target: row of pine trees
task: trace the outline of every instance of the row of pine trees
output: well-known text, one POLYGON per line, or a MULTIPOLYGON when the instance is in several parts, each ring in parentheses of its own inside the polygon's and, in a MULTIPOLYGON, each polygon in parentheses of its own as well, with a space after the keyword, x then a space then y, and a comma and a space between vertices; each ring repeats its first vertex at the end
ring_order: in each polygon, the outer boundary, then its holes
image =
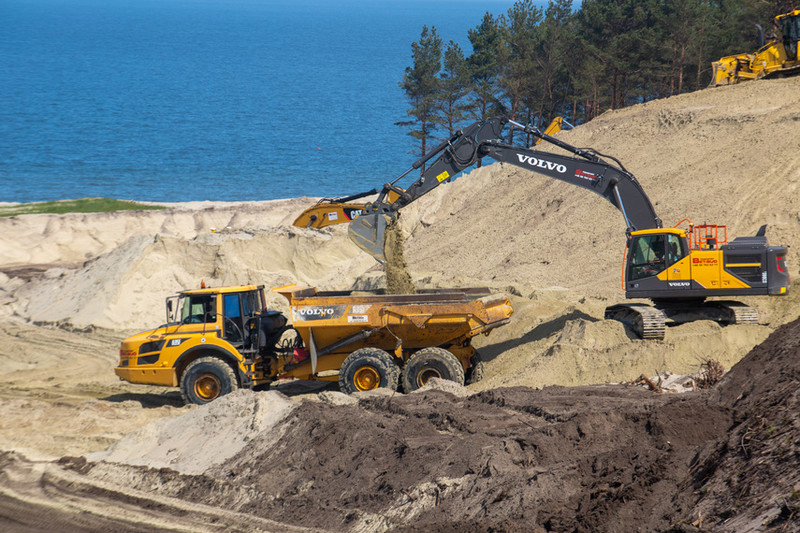
POLYGON ((419 40, 411 45, 413 65, 407 67, 400 84, 408 99, 408 120, 400 122, 418 142, 419 155, 466 124, 493 116, 502 116, 543 127, 557 115, 575 124, 587 121, 606 110, 705 88, 709 84, 712 72, 711 62, 723 56, 756 50, 756 24, 760 24, 768 36, 774 16, 791 10, 796 0, 583 0, 575 10, 572 0, 550 0, 546 8, 539 7, 531 0, 519 0, 505 13, 496 17, 487 12, 479 24, 467 33, 472 50, 468 55, 454 40, 444 44, 435 27, 423 27, 419 40))

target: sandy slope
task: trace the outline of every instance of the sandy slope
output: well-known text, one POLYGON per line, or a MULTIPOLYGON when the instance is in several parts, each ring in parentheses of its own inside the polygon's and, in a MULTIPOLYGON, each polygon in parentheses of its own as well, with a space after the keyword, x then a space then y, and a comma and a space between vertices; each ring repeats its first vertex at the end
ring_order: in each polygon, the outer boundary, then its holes
MULTIPOLYGON (((319 232, 287 225, 311 200, 301 199, 270 202, 174 206, 166 211, 89 215, 31 215, 0 219, 0 366, 2 373, 0 449, 42 459, 100 451, 140 427, 156 441, 169 418, 194 414, 194 408, 182 407, 176 391, 123 384, 113 374, 119 340, 131 331, 155 325, 163 319, 163 297, 185 287, 253 282, 271 287, 298 281, 327 289, 368 288, 383 283, 380 268, 347 240, 343 226, 319 232)), ((473 386, 476 392, 506 386, 584 385, 626 381, 665 370, 689 373, 710 357, 729 368, 780 326, 796 318, 798 290, 785 297, 745 299, 762 312, 762 324, 724 328, 706 321, 669 328, 663 342, 637 340, 618 323, 602 320, 604 306, 621 300, 620 279, 624 227, 620 213, 598 196, 515 168, 494 163, 443 186, 403 211, 407 266, 421 286, 485 285, 510 294, 515 311, 512 323, 477 342, 487 364, 485 380, 473 386)), ((640 180, 667 226, 687 216, 697 223, 727 223, 730 237, 753 234, 765 222, 770 242, 800 249, 800 156, 795 138, 800 119, 800 77, 706 90, 611 112, 560 136, 566 141, 614 155, 640 180)), ((363 514, 355 520, 363 530, 379 529, 371 517, 363 514)), ((425 501, 437 492, 420 485, 413 494, 425 501)), ((134 459, 130 454, 119 461, 149 465, 145 453, 134 459)), ((270 304, 282 310, 286 305, 274 294, 270 304)), ((796 275, 797 260, 790 256, 790 270, 796 275)))

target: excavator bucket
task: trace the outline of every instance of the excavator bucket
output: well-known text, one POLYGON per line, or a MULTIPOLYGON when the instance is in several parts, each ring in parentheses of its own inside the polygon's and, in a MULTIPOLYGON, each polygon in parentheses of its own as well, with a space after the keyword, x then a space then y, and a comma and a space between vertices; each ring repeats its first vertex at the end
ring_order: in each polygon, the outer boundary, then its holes
POLYGON ((380 262, 385 264, 386 258, 384 247, 385 245, 385 233, 387 225, 393 221, 393 217, 379 211, 364 213, 350 223, 348 230, 349 237, 357 246, 380 262))

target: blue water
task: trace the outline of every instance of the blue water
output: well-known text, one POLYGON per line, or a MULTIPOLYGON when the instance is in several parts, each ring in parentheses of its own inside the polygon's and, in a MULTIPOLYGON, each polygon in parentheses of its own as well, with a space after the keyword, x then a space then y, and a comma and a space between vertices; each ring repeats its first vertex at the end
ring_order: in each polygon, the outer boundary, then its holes
POLYGON ((485 12, 505 13, 513 0, 353 0, 330 2, 319 0, 3 0, 0 4, 0 201, 22 202, 98 196, 155 201, 226 200, 259 200, 303 196, 339 196, 378 187, 406 170, 415 159, 413 140, 395 122, 406 119, 408 105, 398 83, 411 60, 411 42, 418 40, 423 24, 436 27, 444 41, 456 40, 469 52, 467 30, 478 25, 485 12))

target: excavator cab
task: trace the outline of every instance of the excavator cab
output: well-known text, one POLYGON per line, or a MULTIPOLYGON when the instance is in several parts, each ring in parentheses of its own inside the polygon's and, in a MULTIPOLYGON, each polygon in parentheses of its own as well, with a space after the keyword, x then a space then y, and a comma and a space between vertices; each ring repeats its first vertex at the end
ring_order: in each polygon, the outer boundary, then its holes
POLYGON ((688 298, 703 299, 712 296, 728 296, 758 294, 785 294, 789 286, 789 278, 785 263, 786 248, 770 246, 762 233, 752 237, 739 237, 728 243, 726 226, 702 225, 693 226, 689 233, 678 228, 660 228, 632 232, 628 246, 625 270, 625 289, 627 298, 674 299, 688 298))
POLYGON ((656 276, 686 256, 688 252, 685 234, 674 233, 670 230, 646 230, 632 237, 628 256, 627 277, 628 281, 635 281, 656 276))
POLYGON ((628 243, 627 258, 625 269, 625 288, 630 297, 657 297, 669 293, 673 296, 678 291, 691 288, 691 261, 687 259, 691 252, 689 239, 683 230, 672 228, 658 228, 632 232, 628 243))

